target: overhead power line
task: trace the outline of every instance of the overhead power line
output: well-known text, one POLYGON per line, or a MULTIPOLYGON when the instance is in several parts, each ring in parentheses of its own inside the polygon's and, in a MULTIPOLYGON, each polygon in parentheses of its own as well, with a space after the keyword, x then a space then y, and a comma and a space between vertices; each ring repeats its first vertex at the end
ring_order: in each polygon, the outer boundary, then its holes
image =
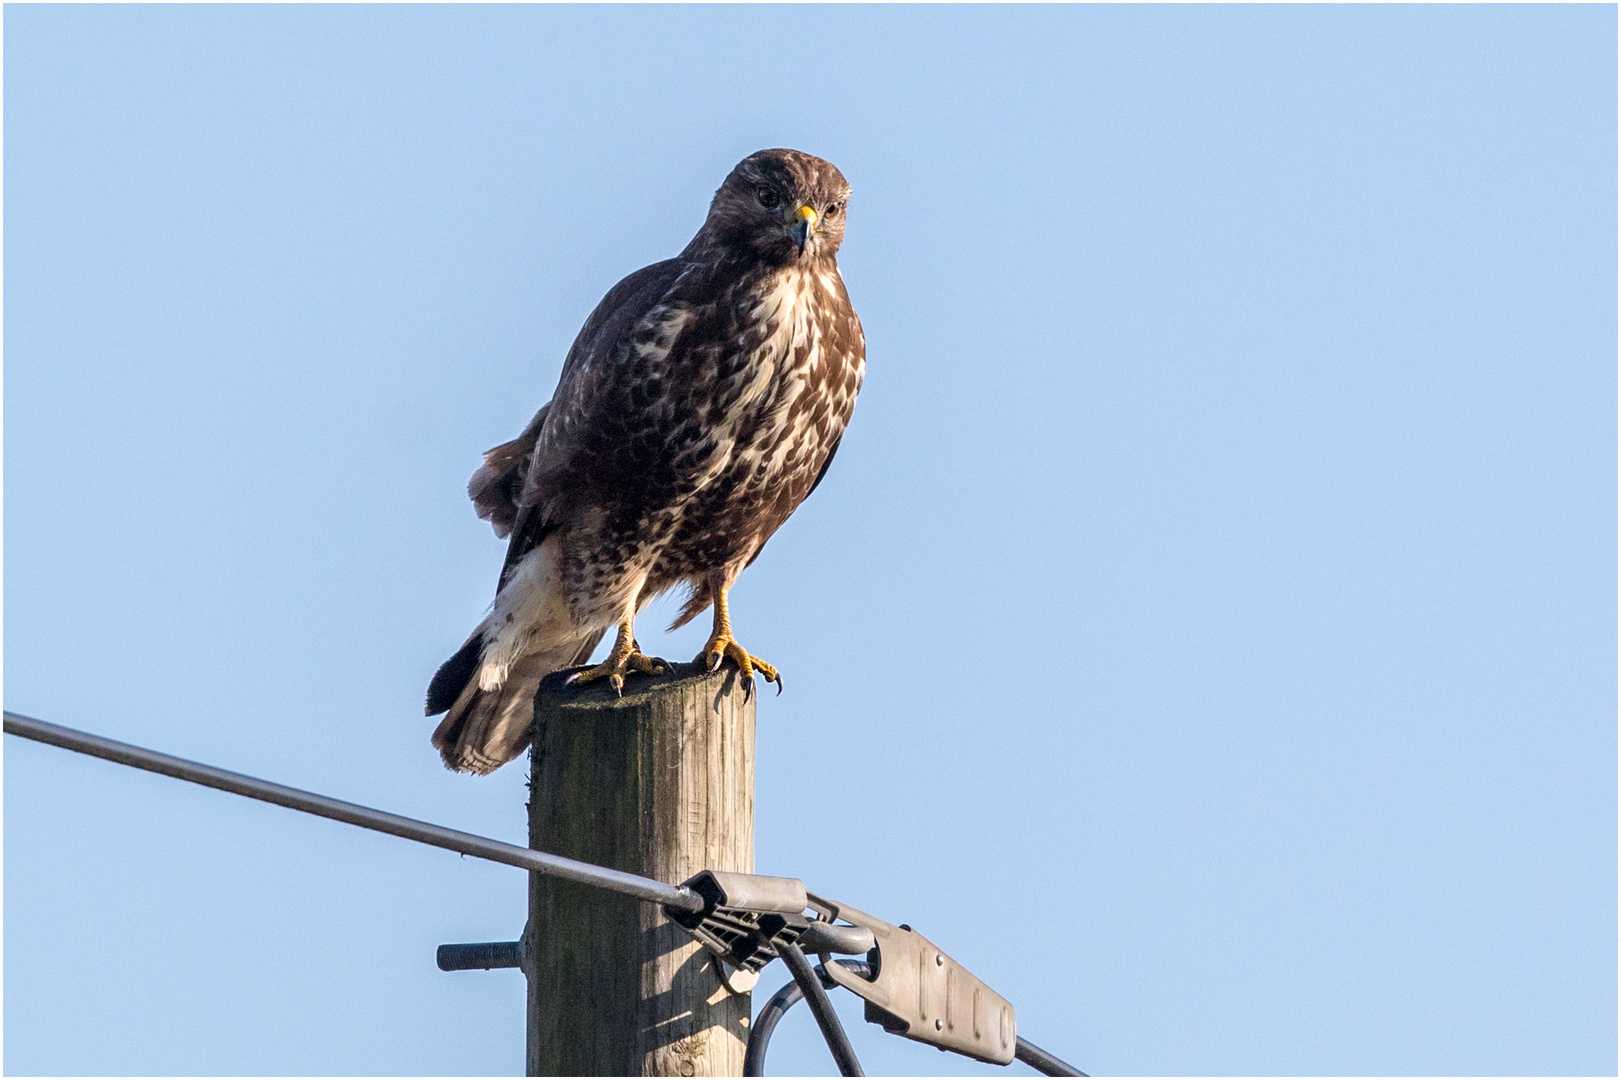
POLYGON ((448 828, 229 771, 6 711, 3 716, 5 732, 103 759, 464 854, 602 888, 694 913, 703 909, 705 902, 693 890, 448 828))

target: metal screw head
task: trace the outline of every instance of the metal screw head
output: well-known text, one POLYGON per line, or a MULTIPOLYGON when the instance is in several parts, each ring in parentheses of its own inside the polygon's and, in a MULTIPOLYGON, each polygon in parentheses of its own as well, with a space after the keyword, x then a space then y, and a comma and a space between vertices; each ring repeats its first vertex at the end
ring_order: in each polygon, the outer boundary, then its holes
POLYGON ((935 1029, 938 1031, 943 1028, 943 1021, 937 1018, 935 1021, 935 1029))
POLYGON ((936 960, 937 966, 943 966, 944 962, 944 959, 942 954, 937 953, 936 960))

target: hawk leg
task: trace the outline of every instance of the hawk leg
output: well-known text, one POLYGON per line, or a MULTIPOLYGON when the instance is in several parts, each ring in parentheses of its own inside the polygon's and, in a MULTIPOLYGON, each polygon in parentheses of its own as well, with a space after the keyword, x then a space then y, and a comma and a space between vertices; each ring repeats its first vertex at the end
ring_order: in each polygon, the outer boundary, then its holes
POLYGON ((643 654, 634 638, 631 619, 626 619, 619 624, 615 642, 608 657, 602 662, 572 676, 569 681, 576 684, 583 684, 606 678, 616 694, 622 694, 625 674, 629 672, 639 672, 653 675, 668 674, 673 670, 665 660, 643 654))
POLYGON ((708 671, 717 670, 724 661, 729 659, 735 664, 743 679, 746 698, 753 692, 755 672, 769 682, 775 683, 780 695, 784 684, 778 670, 763 660, 750 654, 739 645, 732 634, 728 613, 727 592, 723 587, 715 592, 713 631, 705 646, 695 659, 695 663, 703 664, 708 671))

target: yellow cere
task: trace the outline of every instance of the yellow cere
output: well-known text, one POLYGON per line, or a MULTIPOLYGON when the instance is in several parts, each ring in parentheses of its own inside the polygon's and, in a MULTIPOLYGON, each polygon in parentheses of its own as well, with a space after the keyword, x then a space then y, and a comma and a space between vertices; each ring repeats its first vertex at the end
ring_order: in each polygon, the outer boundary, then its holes
POLYGON ((797 217, 807 220, 811 225, 815 225, 818 215, 814 208, 807 204, 799 207, 796 213, 797 217))

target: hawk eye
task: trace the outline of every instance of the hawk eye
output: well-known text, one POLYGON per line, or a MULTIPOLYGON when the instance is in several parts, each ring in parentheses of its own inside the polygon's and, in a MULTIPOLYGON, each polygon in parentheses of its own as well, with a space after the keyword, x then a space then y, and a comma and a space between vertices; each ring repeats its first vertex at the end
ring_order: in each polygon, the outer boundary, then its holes
POLYGON ((781 199, 777 192, 768 187, 762 186, 757 189, 756 194, 758 200, 762 206, 768 209, 775 208, 780 205, 781 199))
POLYGON ((828 218, 832 218, 837 216, 841 210, 843 204, 839 201, 828 206, 824 216, 828 218))

